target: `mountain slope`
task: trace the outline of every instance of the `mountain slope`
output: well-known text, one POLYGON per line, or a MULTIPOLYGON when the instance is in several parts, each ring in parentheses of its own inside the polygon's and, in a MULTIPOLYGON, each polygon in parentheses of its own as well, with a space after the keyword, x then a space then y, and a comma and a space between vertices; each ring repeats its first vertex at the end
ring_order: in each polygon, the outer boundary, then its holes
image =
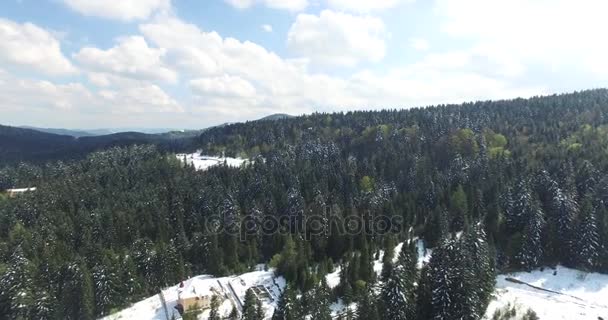
POLYGON ((62 135, 66 135, 70 136, 77 137, 91 136, 100 135, 100 134, 90 132, 81 130, 74 130, 58 128, 42 128, 30 126, 20 126, 20 128, 35 130, 40 132, 47 133, 62 135))
POLYGON ((123 132, 106 135, 77 137, 43 132, 37 130, 0 125, 0 163, 11 163, 23 161, 30 162, 44 162, 50 160, 65 160, 79 158, 93 151, 116 146, 126 146, 138 144, 154 144, 170 150, 180 150, 189 145, 191 140, 200 132, 153 134, 149 134, 137 132, 123 132))

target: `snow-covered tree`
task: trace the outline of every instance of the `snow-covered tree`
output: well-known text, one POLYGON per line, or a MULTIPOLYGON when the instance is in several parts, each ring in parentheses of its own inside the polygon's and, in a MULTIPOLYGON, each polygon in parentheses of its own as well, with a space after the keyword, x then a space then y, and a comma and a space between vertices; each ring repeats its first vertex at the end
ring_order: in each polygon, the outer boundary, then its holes
POLYGON ((297 301, 294 290, 293 290, 291 285, 287 284, 284 290, 281 295, 277 308, 273 315, 272 320, 294 320, 298 319, 297 301))
POLYGON ((312 319, 327 320, 332 320, 331 315, 330 304, 331 296, 330 291, 324 276, 319 286, 314 290, 313 302, 310 314, 312 319))
POLYGON ((538 266, 541 261, 543 253, 543 248, 541 240, 543 230, 545 221, 543 211, 535 204, 529 217, 523 232, 523 237, 521 243, 521 247, 517 253, 516 258, 520 266, 526 270, 530 270, 538 266))
POLYGON ((35 305, 34 287, 33 270, 32 263, 26 258, 24 253, 19 245, 11 256, 10 263, 7 270, 0 279, 0 304, 4 301, 9 314, 13 315, 15 319, 29 319, 34 317, 35 305))
POLYGON ((414 284, 418 278, 418 272, 416 267, 417 261, 417 254, 415 245, 413 242, 410 244, 404 244, 391 273, 387 281, 383 284, 381 292, 383 303, 385 318, 399 320, 410 320, 415 319, 416 313, 416 289, 414 284))
POLYGON ((264 311, 260 300, 256 296, 252 289, 248 289, 246 292, 244 304, 243 309, 242 320, 264 320, 264 311))
POLYGON ((587 270, 592 270, 597 266, 601 250, 599 228, 595 209, 589 198, 586 198, 581 209, 581 214, 575 238, 575 253, 577 256, 577 264, 581 267, 587 270))

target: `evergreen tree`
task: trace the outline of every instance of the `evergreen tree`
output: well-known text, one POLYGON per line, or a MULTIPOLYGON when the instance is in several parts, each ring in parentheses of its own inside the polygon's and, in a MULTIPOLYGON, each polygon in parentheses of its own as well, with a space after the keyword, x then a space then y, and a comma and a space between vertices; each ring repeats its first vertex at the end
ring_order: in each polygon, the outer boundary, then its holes
POLYGON ((589 197, 586 198, 581 209, 581 214, 577 232, 576 235, 576 246, 577 262, 579 266, 586 270, 592 271, 598 266, 600 253, 601 253, 600 238, 597 219, 596 216, 596 211, 589 197))
POLYGON ((34 286, 33 272, 34 270, 31 262, 25 257, 21 246, 18 246, 11 256, 10 264, 7 270, 0 279, 0 305, 3 300, 8 313, 13 315, 15 319, 29 319, 35 317, 35 298, 34 293, 36 289, 34 286))
POLYGON ((521 247, 516 257, 520 267, 529 271, 539 266, 543 253, 543 248, 541 240, 544 224, 545 223, 542 210, 538 206, 534 206, 524 229, 523 236, 521 243, 521 247))
POLYGON ((296 297, 296 293, 291 285, 288 283, 284 289, 282 293, 276 309, 273 315, 272 320, 299 320, 300 316, 299 303, 296 297))
POLYGON ((244 304, 242 314, 242 320, 264 320, 264 315, 263 311, 262 306, 259 300, 256 296, 252 289, 248 289, 246 292, 244 304))
POLYGON ((326 320, 330 320, 332 319, 331 315, 330 304, 331 297, 330 290, 326 282, 325 278, 323 278, 319 286, 314 290, 314 294, 311 314, 312 319, 326 320))
POLYGON ((208 319, 209 320, 220 320, 221 318, 221 316, 219 314, 219 305, 220 307, 219 298, 215 295, 213 295, 211 302, 210 309, 210 313, 208 319))
POLYGON ((358 302, 356 315, 355 319, 360 320, 380 320, 380 317, 378 309, 378 304, 376 298, 373 293, 373 288, 369 287, 366 290, 360 294, 358 302))
POLYGON ((381 292, 383 302, 383 306, 385 314, 385 318, 399 320, 408 320, 415 319, 416 313, 416 289, 414 283, 418 281, 417 260, 417 253, 415 244, 413 242, 408 244, 404 244, 399 254, 397 261, 389 278, 383 285, 381 292))

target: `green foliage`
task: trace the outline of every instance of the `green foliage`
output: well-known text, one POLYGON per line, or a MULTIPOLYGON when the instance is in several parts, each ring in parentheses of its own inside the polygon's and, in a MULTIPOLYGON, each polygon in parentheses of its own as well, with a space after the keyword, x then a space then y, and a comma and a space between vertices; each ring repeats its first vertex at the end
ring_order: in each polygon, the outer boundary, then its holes
POLYGON ((451 137, 450 140, 450 144, 454 152, 466 157, 471 157, 475 155, 479 152, 479 147, 475 138, 474 132, 471 129, 465 128, 457 130, 451 137))
POLYGON ((375 184, 374 179, 368 176, 363 176, 365 177, 361 178, 360 183, 359 182, 360 187, 363 192, 370 192, 374 190, 375 184))

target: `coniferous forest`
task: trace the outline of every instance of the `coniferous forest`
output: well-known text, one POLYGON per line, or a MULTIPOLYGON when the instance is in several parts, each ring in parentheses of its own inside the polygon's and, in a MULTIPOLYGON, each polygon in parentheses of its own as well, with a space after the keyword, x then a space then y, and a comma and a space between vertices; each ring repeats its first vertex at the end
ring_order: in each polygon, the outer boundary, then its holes
MULTIPOLYGON (((154 143, 105 148, 75 158, 25 159, 20 163, 0 163, 0 189, 36 187, 36 191, 13 197, 0 193, 0 319, 91 319, 101 317, 197 274, 225 275, 246 272, 259 263, 267 263, 288 281, 273 319, 330 319, 329 304, 340 297, 345 303, 356 302, 359 307, 345 318, 356 319, 481 319, 490 300, 496 273, 559 265, 608 274, 608 90, 592 90, 576 93, 532 98, 408 109, 318 114, 283 119, 247 122, 212 128, 180 146, 209 155, 225 155, 251 159, 250 163, 239 168, 222 165, 201 172, 185 164, 164 148, 154 143), (423 239, 434 250, 429 263, 419 270, 413 238, 423 239), (323 276, 340 267, 341 283, 330 290, 323 276), (358 216, 360 227, 354 232, 342 221, 358 216), (382 273, 375 273, 372 262, 382 255, 382 273), (268 220, 282 221, 269 231, 261 222, 268 220), (393 248, 403 241, 402 249, 397 253, 393 248)), ((253 301, 245 307, 247 319, 261 319, 253 301)))

